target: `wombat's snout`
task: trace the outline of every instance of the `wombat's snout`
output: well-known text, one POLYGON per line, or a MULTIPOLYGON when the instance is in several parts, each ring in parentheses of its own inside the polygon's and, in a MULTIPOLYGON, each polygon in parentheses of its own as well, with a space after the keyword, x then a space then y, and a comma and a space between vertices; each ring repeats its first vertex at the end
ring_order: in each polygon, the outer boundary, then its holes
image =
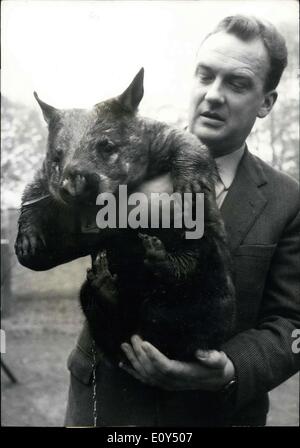
POLYGON ((99 181, 98 176, 82 171, 77 168, 73 167, 66 170, 61 183, 60 190, 60 194, 62 198, 65 202, 84 201, 91 203, 95 203, 96 198, 98 193, 98 189, 99 181))

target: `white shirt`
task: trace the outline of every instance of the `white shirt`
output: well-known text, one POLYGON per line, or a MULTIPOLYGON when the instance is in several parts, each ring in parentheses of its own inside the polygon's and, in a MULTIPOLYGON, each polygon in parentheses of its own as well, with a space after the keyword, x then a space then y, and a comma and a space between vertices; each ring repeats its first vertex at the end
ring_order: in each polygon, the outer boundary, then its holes
POLYGON ((216 184, 215 183, 216 201, 219 209, 221 207, 231 185, 235 177, 238 166, 243 156, 245 149, 245 143, 242 147, 229 154, 219 157, 215 158, 215 161, 219 175, 216 184))

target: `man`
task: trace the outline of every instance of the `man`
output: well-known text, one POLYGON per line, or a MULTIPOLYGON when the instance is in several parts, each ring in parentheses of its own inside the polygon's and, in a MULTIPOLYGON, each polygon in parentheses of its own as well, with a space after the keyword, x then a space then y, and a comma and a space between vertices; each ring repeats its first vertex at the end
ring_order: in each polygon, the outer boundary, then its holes
MULTIPOLYGON (((248 152, 245 142, 257 118, 263 118, 269 114, 277 99, 276 88, 287 62, 287 53, 284 40, 272 25, 263 23, 253 18, 235 16, 224 19, 211 34, 206 37, 199 50, 190 107, 189 130, 207 145, 216 160, 220 178, 216 188, 217 200, 227 228, 229 242, 234 259, 238 314, 238 334, 223 345, 223 351, 196 352, 195 363, 184 363, 168 359, 153 346, 136 335, 131 338, 132 345, 125 343, 121 346, 133 367, 120 366, 141 382, 170 391, 203 390, 230 395, 232 410, 228 425, 265 425, 268 408, 267 392, 277 386, 299 370, 299 355, 293 354, 291 347, 293 330, 300 327, 299 311, 299 247, 300 221, 297 183, 286 175, 278 172, 248 152)), ((199 402, 199 414, 201 414, 201 402, 199 402)))

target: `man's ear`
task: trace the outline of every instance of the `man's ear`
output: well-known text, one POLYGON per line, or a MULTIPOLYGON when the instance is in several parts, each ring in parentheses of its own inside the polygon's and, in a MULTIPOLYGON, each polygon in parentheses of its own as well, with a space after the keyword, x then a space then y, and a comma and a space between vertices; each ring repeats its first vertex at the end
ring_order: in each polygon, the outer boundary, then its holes
POLYGON ((277 91, 275 90, 271 90, 264 95, 264 99, 258 112, 257 115, 258 118, 263 118, 267 116, 269 114, 273 107, 277 99, 278 95, 277 91))

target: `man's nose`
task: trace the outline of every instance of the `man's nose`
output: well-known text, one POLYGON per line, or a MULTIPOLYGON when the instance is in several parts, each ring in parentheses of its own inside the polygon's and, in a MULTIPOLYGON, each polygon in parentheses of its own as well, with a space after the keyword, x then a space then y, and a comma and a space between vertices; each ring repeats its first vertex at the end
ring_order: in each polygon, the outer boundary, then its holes
POLYGON ((207 88, 205 96, 205 98, 208 102, 212 103, 216 103, 223 104, 225 100, 224 96, 223 87, 221 81, 217 79, 215 79, 207 88))

